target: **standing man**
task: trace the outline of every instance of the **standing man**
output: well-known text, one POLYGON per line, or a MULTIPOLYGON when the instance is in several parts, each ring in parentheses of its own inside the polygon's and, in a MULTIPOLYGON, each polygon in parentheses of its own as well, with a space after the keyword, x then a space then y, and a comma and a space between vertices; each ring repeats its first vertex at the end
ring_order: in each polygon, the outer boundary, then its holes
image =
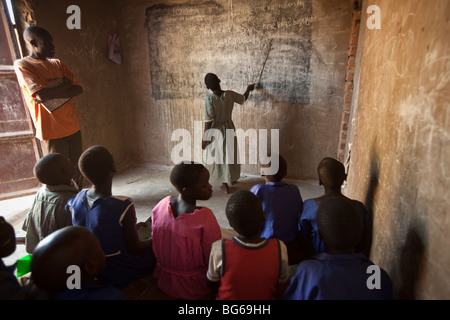
POLYGON ((44 154, 53 153, 60 153, 70 159, 77 169, 74 179, 76 186, 81 190, 83 178, 78 169, 78 160, 82 152, 82 144, 80 127, 75 109, 72 103, 71 98, 82 93, 83 89, 76 81, 73 75, 59 59, 54 59, 55 48, 53 44, 53 39, 48 31, 38 26, 31 26, 25 29, 23 36, 29 50, 29 56, 15 61, 14 68, 20 85, 23 91, 36 131, 36 137, 41 140, 44 154))

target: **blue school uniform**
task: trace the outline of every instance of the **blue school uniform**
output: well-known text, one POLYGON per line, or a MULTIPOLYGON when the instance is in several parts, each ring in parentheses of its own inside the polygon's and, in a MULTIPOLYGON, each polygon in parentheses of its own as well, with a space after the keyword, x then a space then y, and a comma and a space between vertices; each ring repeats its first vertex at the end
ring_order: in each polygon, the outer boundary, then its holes
POLYGON ((261 234, 261 238, 277 238, 286 243, 293 241, 296 237, 298 233, 298 219, 302 210, 303 202, 300 192, 297 186, 293 184, 288 184, 284 182, 269 182, 265 184, 259 184, 252 187, 250 191, 256 195, 261 201, 264 214, 266 219, 261 234))
MULTIPOLYGON (((312 255, 320 253, 325 252, 324 241, 320 239, 317 233, 318 228, 316 218, 317 211, 319 207, 315 199, 308 199, 303 203, 303 208, 298 225, 299 230, 302 234, 305 239, 310 251, 312 252, 312 255)), ((353 200, 354 203, 360 215, 365 229, 365 226, 367 211, 365 208, 364 204, 357 200, 353 200)), ((363 244, 363 237, 358 245, 358 252, 360 248, 363 244)))
POLYGON ((284 300, 392 300, 392 282, 385 270, 379 267, 379 272, 368 268, 374 264, 360 253, 352 254, 339 254, 333 255, 326 253, 321 253, 308 260, 302 261, 298 266, 295 274, 291 279, 290 284, 283 296, 284 300))
POLYGON ((117 288, 110 286, 105 286, 98 284, 92 284, 90 285, 84 286, 79 289, 69 289, 60 291, 56 291, 52 293, 52 298, 56 300, 127 300, 126 296, 117 288))
POLYGON ((21 292, 22 288, 13 272, 15 267, 15 265, 11 267, 6 266, 0 258, 0 300, 13 299, 16 295, 19 296, 21 292))
POLYGON ((32 283, 22 286, 19 282, 17 278, 14 274, 14 271, 16 267, 16 263, 11 266, 6 266, 1 258, 0 260, 0 300, 47 300, 48 298, 46 291, 40 289, 33 284, 32 283))
POLYGON ((123 236, 122 219, 129 208, 133 203, 130 198, 114 196, 96 199, 89 209, 86 194, 89 189, 83 189, 74 197, 68 201, 68 206, 71 208, 73 225, 86 227, 96 236, 100 243, 102 249, 106 256, 106 267, 100 274, 98 278, 111 284, 118 287, 122 287, 133 281, 151 274, 156 262, 151 245, 144 254, 136 255, 131 255, 127 252, 125 240, 123 236))

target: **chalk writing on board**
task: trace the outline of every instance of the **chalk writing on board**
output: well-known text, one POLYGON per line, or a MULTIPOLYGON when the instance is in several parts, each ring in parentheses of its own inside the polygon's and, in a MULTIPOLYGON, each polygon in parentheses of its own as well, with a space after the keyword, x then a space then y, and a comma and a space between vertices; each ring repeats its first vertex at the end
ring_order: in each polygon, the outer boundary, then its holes
MULTIPOLYGON (((222 88, 244 91, 247 85, 252 82, 259 73, 262 62, 265 61, 259 84, 269 95, 276 97, 278 101, 288 102, 294 104, 309 104, 311 47, 312 24, 317 20, 312 13, 312 0, 283 0, 274 4, 269 0, 218 0, 170 5, 159 4, 146 9, 152 90, 153 99, 204 98, 208 93, 203 81, 205 74, 209 72, 216 73, 222 81, 222 88)), ((264 100, 266 96, 254 94, 251 99, 264 100)))

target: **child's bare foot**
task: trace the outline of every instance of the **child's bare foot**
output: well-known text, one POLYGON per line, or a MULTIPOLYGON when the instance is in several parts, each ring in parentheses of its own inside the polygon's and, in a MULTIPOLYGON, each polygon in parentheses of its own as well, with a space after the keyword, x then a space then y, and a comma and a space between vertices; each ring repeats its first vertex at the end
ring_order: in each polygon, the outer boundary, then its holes
POLYGON ((234 181, 230 184, 234 185, 238 183, 238 181, 236 180, 234 181))
POLYGON ((221 190, 226 194, 230 193, 229 192, 228 185, 227 183, 222 183, 222 185, 220 187, 221 190))

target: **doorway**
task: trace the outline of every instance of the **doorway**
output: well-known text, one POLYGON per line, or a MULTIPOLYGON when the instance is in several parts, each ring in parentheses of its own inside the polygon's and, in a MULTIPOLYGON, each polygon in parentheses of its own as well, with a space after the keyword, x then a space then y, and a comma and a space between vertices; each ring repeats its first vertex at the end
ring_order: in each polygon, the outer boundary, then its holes
POLYGON ((13 64, 15 60, 21 58, 21 54, 15 31, 15 21, 8 15, 6 2, 2 0, 0 4, 0 117, 0 200, 21 196, 28 194, 35 193, 36 189, 39 185, 39 181, 34 177, 33 170, 35 163, 39 160, 42 153, 39 143, 35 137, 35 131, 19 85, 14 71, 13 64))

